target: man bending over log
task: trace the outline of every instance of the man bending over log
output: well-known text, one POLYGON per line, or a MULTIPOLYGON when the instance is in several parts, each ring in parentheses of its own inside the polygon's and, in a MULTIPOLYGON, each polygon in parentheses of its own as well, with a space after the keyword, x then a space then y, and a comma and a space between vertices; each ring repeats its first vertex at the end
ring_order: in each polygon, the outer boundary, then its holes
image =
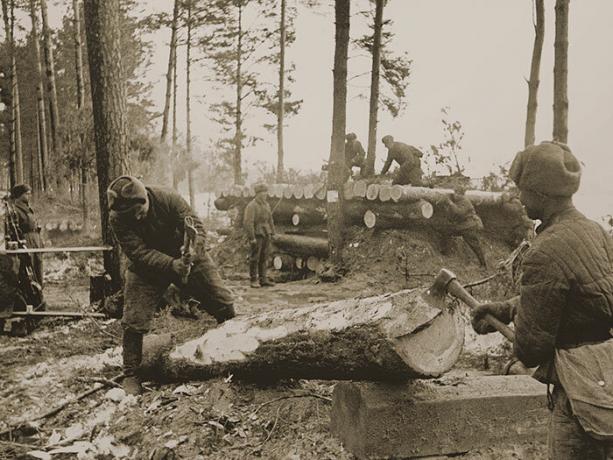
POLYGON ((487 263, 481 243, 480 238, 480 233, 484 227, 481 219, 477 214, 473 205, 465 195, 465 187, 459 184, 454 187, 454 193, 451 198, 447 197, 445 203, 447 207, 450 217, 451 230, 447 233, 443 234, 441 238, 442 253, 445 254, 448 252, 451 237, 456 236, 461 236, 477 257, 479 263, 482 267, 487 268, 487 263))
POLYGON ((381 140, 388 150, 388 156, 381 172, 382 176, 386 174, 391 166, 392 162, 396 161, 400 166, 393 180, 392 184, 404 185, 423 186, 422 180, 423 172, 421 168, 421 158, 424 154, 418 149, 410 145, 400 142, 395 142, 391 135, 386 135, 381 140))
POLYGON ((473 311, 473 327, 479 334, 493 332, 483 317, 488 313, 507 324, 513 321, 515 325, 514 353, 528 367, 539 366, 533 377, 546 384, 551 415, 549 427, 549 458, 558 460, 577 459, 605 460, 613 458, 613 312, 613 240, 599 224, 587 218, 573 207, 572 196, 579 188, 581 172, 580 164, 567 146, 562 144, 544 142, 518 153, 511 166, 510 175, 520 190, 520 199, 531 219, 541 219, 536 236, 522 263, 520 295, 507 301, 486 303, 473 311), (553 385, 553 392, 549 392, 549 385, 553 385))
POLYGON ((268 279, 267 274, 268 255, 269 251, 271 238, 275 233, 274 221, 270 207, 266 200, 268 189, 265 184, 258 184, 254 186, 255 197, 245 208, 243 222, 244 228, 250 243, 249 267, 250 277, 250 286, 254 288, 274 286, 274 283, 268 279))
POLYGON ((365 162, 366 154, 362 145, 355 133, 348 133, 345 137, 346 140, 345 145, 345 163, 350 175, 352 175, 352 167, 360 167, 360 175, 362 175, 365 162))
POLYGON ((147 187, 139 180, 131 176, 120 176, 111 183, 107 191, 111 227, 130 264, 125 274, 123 328, 123 364, 126 377, 123 382, 124 390, 131 395, 143 392, 136 372, 142 361, 143 334, 149 331, 153 316, 162 299, 163 294, 171 283, 175 284, 181 291, 197 300, 203 308, 220 323, 235 316, 232 294, 224 285, 211 258, 205 251, 204 238, 205 232, 201 222, 184 199, 176 192, 155 187, 147 187), (189 258, 182 254, 186 218, 191 219, 197 231, 193 256, 189 258))

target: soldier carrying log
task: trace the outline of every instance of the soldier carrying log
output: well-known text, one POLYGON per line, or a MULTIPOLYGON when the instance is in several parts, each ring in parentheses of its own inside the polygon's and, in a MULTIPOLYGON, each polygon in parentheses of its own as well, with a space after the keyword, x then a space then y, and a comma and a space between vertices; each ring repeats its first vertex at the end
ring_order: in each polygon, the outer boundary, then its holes
POLYGON ((507 324, 513 321, 515 325, 514 353, 528 367, 539 366, 533 377, 546 384, 551 415, 549 430, 549 459, 613 459, 613 243, 611 236, 596 222, 589 220, 573 206, 572 197, 579 187, 581 174, 580 163, 566 145, 548 142, 528 147, 516 155, 509 174, 520 190, 520 199, 530 218, 542 222, 537 229, 537 235, 523 260, 520 295, 507 301, 486 303, 473 311, 473 327, 479 334, 493 332, 484 317, 488 313, 507 324), (553 384, 553 392, 548 391, 553 384))
POLYGON ((400 142, 395 142, 392 135, 386 135, 381 140, 388 150, 388 155, 382 170, 380 174, 385 175, 390 168, 393 161, 396 161, 400 166, 393 180, 392 184, 405 185, 422 186, 423 182, 422 178, 423 174, 421 167, 421 158, 423 154, 420 150, 413 146, 400 142))
POLYGON ((125 273, 123 327, 123 364, 126 377, 122 385, 127 393, 138 394, 143 390, 136 372, 142 361, 143 334, 149 331, 154 313, 160 304, 163 294, 172 282, 184 293, 193 298, 220 323, 235 316, 232 294, 224 285, 213 261, 205 251, 204 230, 202 223, 182 197, 178 193, 155 187, 147 187, 137 178, 130 176, 119 176, 109 186, 107 192, 111 227, 130 264, 125 273), (184 245, 186 220, 193 224, 197 231, 193 256, 188 261, 182 251, 184 245))
POLYGON ((465 195, 466 188, 461 184, 457 184, 454 188, 454 193, 451 197, 447 197, 444 203, 449 211, 451 228, 448 232, 442 235, 441 239, 442 253, 447 254, 452 236, 461 236, 475 254, 481 266, 487 269, 487 263, 481 243, 479 234, 484 227, 481 219, 477 214, 473 205, 465 195))
POLYGON ((271 240, 275 233, 275 228, 271 208, 266 200, 268 191, 266 184, 256 184, 254 187, 255 197, 245 208, 243 222, 243 226, 250 244, 249 264, 250 282, 250 286, 254 288, 274 286, 274 284, 267 276, 267 271, 268 257, 271 240))

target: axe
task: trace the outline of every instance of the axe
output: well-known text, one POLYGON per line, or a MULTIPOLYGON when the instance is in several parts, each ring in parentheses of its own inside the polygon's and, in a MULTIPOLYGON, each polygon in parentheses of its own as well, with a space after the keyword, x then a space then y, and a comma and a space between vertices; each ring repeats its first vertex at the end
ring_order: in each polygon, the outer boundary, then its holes
MULTIPOLYGON (((481 305, 457 280, 456 275, 448 269, 441 269, 427 293, 434 298, 443 298, 448 294, 460 300, 473 309, 481 305)), ((510 327, 488 313, 484 319, 499 332, 512 342, 514 341, 514 332, 510 327)))

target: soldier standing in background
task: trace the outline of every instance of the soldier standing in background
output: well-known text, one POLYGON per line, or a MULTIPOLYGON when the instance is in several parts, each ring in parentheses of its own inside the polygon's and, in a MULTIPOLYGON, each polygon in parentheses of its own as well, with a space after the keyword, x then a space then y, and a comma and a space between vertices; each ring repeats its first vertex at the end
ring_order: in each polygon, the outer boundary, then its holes
POLYGON ((268 189, 265 184, 258 184, 254 186, 255 197, 246 207, 244 213, 243 225, 248 239, 250 243, 249 268, 250 276, 250 287, 255 288, 272 286, 275 284, 267 278, 267 271, 268 255, 272 236, 276 233, 271 209, 267 201, 267 195, 268 189))
POLYGON ((349 170, 350 176, 352 173, 352 167, 360 167, 360 175, 362 175, 365 164, 366 153, 361 143, 357 138, 356 133, 348 133, 345 137, 346 141, 345 144, 345 162, 346 166, 349 170))

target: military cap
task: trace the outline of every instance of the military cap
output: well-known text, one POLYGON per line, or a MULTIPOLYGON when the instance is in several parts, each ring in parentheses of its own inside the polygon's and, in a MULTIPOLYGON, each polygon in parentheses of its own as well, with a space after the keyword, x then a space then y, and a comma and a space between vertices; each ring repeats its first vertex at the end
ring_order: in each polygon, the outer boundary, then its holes
POLYGON ((31 192, 31 187, 27 184, 19 184, 12 187, 10 194, 13 199, 17 199, 23 195, 28 192, 31 192))
POLYGON ((388 142, 394 142, 394 140, 393 136, 389 135, 387 135, 382 138, 382 141, 385 145, 388 142))
POLYGON ((143 183, 138 178, 131 176, 125 175, 119 177, 112 181, 107 190, 108 208, 118 213, 123 214, 133 211, 136 206, 146 203, 147 197, 147 192, 143 183))
POLYGON ((357 139, 357 135, 354 133, 347 133, 345 137, 347 141, 348 140, 351 141, 357 139))
POLYGON ((256 194, 262 192, 267 192, 268 190, 268 189, 267 185, 263 183, 259 183, 254 186, 254 191, 256 194))
POLYGON ((520 190, 526 190, 554 197, 570 197, 579 189, 581 174, 581 167, 579 162, 567 145, 554 142, 543 142, 538 145, 532 145, 517 154, 511 166, 509 173, 510 177, 520 190))

